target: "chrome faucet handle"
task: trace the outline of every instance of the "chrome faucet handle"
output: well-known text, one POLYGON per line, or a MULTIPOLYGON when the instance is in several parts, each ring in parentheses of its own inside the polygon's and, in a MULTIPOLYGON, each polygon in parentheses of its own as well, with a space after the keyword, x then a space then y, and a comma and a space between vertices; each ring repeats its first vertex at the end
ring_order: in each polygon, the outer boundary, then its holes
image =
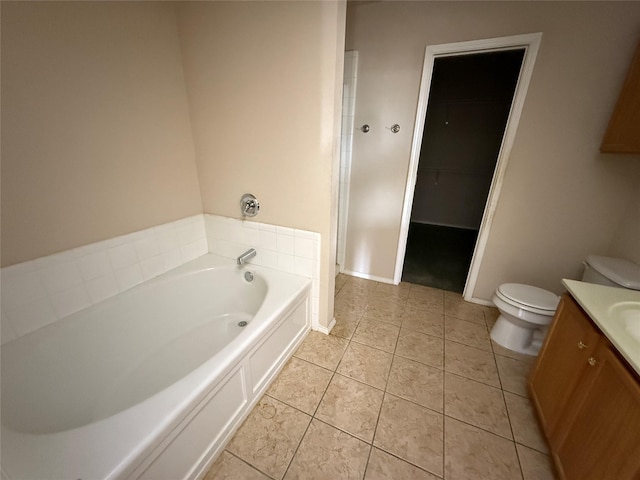
POLYGON ((258 214, 260 206, 258 201, 254 195, 250 194, 244 194, 241 200, 241 210, 243 216, 252 217, 256 216, 258 214))
POLYGON ((255 208, 255 201, 253 200, 249 200, 245 203, 244 208, 244 213, 245 215, 255 208))

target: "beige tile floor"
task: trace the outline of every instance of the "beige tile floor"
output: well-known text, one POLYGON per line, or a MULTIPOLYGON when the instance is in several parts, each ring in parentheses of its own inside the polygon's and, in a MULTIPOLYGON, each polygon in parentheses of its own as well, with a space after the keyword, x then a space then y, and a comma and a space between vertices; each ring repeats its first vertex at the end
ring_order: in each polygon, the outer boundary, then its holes
POLYGON ((336 280, 335 314, 337 322, 330 335, 311 332, 247 418, 206 476, 206 480, 235 479, 413 479, 478 480, 487 479, 541 480, 554 479, 546 445, 540 433, 526 392, 526 377, 532 365, 532 358, 508 351, 491 342, 488 332, 498 314, 495 309, 464 302, 458 294, 411 284, 390 285, 339 275, 336 280))

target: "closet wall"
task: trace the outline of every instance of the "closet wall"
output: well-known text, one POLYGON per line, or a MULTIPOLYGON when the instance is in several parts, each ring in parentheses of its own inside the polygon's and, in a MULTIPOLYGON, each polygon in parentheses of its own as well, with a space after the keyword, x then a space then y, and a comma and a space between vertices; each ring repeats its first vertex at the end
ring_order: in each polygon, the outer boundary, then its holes
POLYGON ((457 227, 477 230, 480 225, 496 162, 521 62, 522 50, 496 53, 437 58, 435 62, 422 145, 411 220, 415 222, 457 227))

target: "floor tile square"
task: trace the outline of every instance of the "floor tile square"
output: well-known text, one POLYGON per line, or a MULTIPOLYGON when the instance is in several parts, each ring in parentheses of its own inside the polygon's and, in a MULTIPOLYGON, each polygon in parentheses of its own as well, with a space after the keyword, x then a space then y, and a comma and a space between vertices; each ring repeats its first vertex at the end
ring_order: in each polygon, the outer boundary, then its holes
POLYGON ((339 294, 350 295, 372 295, 375 290, 377 286, 377 282, 358 278, 352 276, 345 284, 339 293, 339 294))
POLYGON ((362 316, 361 314, 338 312, 334 312, 336 323, 329 334, 348 339, 352 337, 362 316))
POLYGON ((548 447, 545 439, 536 420, 534 410, 528 398, 516 395, 505 391, 505 399, 514 437, 516 442, 536 450, 543 453, 548 453, 548 447))
POLYGON ((522 470, 524 480, 555 480, 553 465, 549 456, 519 444, 516 444, 516 448, 522 470))
MULTIPOLYGON (((373 293, 369 305, 373 304, 378 306, 393 305, 402 306, 405 304, 408 297, 409 289, 399 290, 384 289, 380 283, 373 293)), ((393 287, 391 284, 387 287, 393 287)))
POLYGON ((311 417, 281 402, 265 395, 260 400, 227 446, 227 450, 250 464, 261 471, 277 479, 282 478, 311 420, 311 417))
POLYGON ((441 338, 416 332, 409 330, 401 329, 396 349, 396 355, 423 363, 429 365, 442 368, 443 364, 443 339, 441 338))
POLYGON ((385 394, 384 400, 374 440, 374 445, 409 462, 437 475, 442 476, 443 456, 443 415, 429 409, 392 395, 385 394))
POLYGON ((398 302, 396 301, 391 301, 387 298, 377 298, 369 302, 364 313, 364 317, 373 320, 389 323, 398 326, 402 323, 401 316, 404 309, 403 301, 398 302))
POLYGON ((352 341, 360 343, 392 353, 394 352, 400 327, 387 323, 369 319, 365 316, 360 322, 352 338, 352 341))
POLYGON ((407 300, 407 305, 416 308, 428 310, 438 313, 444 313, 444 292, 441 290, 423 286, 416 285, 412 285, 407 300))
POLYGON ((210 468, 203 480, 234 480, 240 478, 244 480, 270 480, 267 476, 250 466, 248 464, 234 456, 225 450, 220 455, 210 468))
POLYGON ((504 347, 503 347, 492 340, 491 342, 494 354, 503 356, 526 362, 535 362, 536 356, 528 355, 513 351, 504 347))
POLYGON ((522 479, 520 468, 514 442, 459 421, 449 417, 445 417, 445 447, 445 470, 444 475, 445 479, 468 480, 488 479, 495 480, 517 480, 522 479))
POLYGON ((401 327, 405 329, 434 336, 444 337, 444 315, 440 313, 414 308, 407 305, 401 315, 402 324, 401 327))
POLYGON ((267 394, 308 414, 313 415, 331 379, 333 372, 324 368, 295 357, 292 357, 267 390, 267 394), (304 390, 300 388, 301 384, 305 386, 304 390))
POLYGON ((351 314, 362 315, 366 309, 369 299, 369 297, 364 294, 354 295, 350 294, 346 294, 342 291, 335 297, 334 306, 334 311, 343 314, 351 314))
POLYGON ((485 306, 467 302, 466 302, 461 295, 453 292, 445 292, 444 299, 444 310, 445 316, 448 316, 470 321, 484 325, 486 325, 484 312, 485 306))
POLYGON ((411 284, 402 282, 398 285, 394 285, 382 283, 378 283, 374 293, 375 298, 380 299, 386 299, 400 303, 405 303, 409 295, 411 284))
POLYGON ((453 342, 445 341, 444 364, 445 370, 495 387, 500 387, 500 384, 494 357, 492 353, 472 347, 453 342))
POLYGON ((370 456, 366 471, 365 480, 439 480, 439 478, 419 468, 373 446, 370 456))
POLYGON ((444 410, 446 415, 470 424, 506 438, 512 440, 511 429, 502 391, 498 388, 493 387, 462 377, 445 372, 444 389, 444 410))
POLYGON ((333 378, 316 412, 315 417, 350 434, 370 443, 373 438, 382 401, 383 395, 382 391, 343 376, 336 374, 333 378))
POLYGON ((358 480, 363 477, 370 449, 370 445, 344 432, 315 419, 311 423, 297 451, 285 476, 285 480, 325 480, 348 479, 358 480))
POLYGON ((454 317, 449 317, 445 315, 444 326, 444 336, 446 340, 452 341, 484 350, 492 352, 491 342, 488 331, 485 324, 476 323, 471 321, 459 319, 454 317))
POLYGON ((310 331, 308 335, 294 354, 294 356, 312 363, 331 370, 335 370, 349 342, 348 340, 336 336, 328 335, 314 331, 310 331))
POLYGON ((341 374, 380 389, 383 391, 386 385, 393 356, 392 354, 358 343, 352 342, 349 345, 336 371, 341 374))
POLYGON ((523 396, 528 396, 527 382, 528 376, 533 366, 533 361, 523 361, 499 355, 495 355, 496 362, 501 383, 503 390, 523 396))
POLYGON ((499 312, 497 308, 493 307, 485 306, 484 311, 485 323, 489 332, 496 322, 499 316, 499 312))
POLYGON ((439 412, 443 413, 443 395, 444 375, 442 370, 411 360, 403 358, 399 356, 395 356, 392 364, 387 387, 387 392, 439 412))
POLYGON ((345 274, 341 273, 335 276, 335 288, 336 294, 338 293, 347 282, 350 277, 345 274))

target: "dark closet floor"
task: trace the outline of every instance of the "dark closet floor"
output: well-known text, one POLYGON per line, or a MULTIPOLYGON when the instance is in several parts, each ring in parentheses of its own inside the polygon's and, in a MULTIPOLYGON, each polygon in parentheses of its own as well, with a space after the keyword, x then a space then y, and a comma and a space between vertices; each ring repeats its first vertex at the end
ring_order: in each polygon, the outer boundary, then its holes
POLYGON ((410 224, 403 270, 402 281, 438 288, 459 293, 463 291, 478 232, 474 230, 417 223, 410 224))

